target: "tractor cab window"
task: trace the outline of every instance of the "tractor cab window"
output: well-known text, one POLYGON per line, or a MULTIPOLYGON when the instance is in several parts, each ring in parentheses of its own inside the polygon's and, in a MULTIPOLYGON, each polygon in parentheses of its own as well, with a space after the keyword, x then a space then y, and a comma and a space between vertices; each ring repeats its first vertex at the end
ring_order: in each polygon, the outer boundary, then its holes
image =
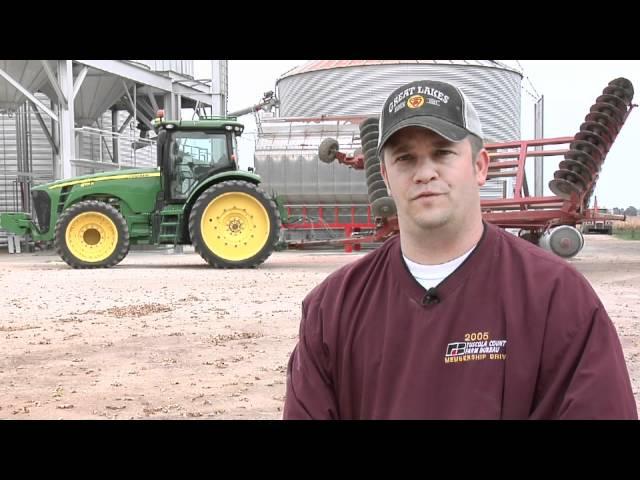
POLYGON ((233 153, 235 160, 236 164, 236 168, 239 164, 239 160, 238 141, 238 136, 234 134, 233 137, 233 153))
POLYGON ((215 134, 203 132, 197 132, 181 131, 174 134, 169 145, 170 165, 172 169, 171 176, 171 188, 172 198, 179 199, 186 198, 195 185, 217 172, 233 166, 233 162, 229 154, 227 138, 226 134, 215 134))

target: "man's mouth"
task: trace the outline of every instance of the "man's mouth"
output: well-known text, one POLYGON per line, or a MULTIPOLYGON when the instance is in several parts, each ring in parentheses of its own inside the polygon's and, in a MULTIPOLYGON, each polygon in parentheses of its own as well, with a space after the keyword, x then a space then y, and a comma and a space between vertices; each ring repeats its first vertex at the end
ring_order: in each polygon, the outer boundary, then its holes
POLYGON ((428 198, 440 195, 444 194, 443 193, 437 192, 423 192, 418 194, 414 197, 414 201, 415 199, 424 198, 428 198))

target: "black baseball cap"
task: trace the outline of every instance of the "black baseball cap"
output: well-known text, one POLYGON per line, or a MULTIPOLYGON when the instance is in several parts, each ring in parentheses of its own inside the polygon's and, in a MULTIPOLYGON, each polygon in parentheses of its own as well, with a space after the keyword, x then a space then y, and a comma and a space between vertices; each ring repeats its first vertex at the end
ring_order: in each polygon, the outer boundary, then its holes
POLYGON ((379 129, 378 156, 387 140, 396 132, 406 127, 415 126, 430 129, 448 140, 456 142, 461 141, 471 133, 482 139, 483 135, 479 118, 475 109, 469 100, 458 87, 442 81, 422 80, 403 85, 390 94, 384 104, 380 119, 379 129))

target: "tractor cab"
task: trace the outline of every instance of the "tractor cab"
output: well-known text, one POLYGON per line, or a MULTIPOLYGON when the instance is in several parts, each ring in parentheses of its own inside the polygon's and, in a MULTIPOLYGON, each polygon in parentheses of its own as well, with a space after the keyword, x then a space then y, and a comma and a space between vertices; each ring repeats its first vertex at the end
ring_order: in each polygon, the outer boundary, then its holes
POLYGON ((233 118, 227 117, 202 117, 195 121, 164 121, 159 111, 159 118, 154 121, 154 127, 158 133, 158 165, 162 171, 164 199, 167 203, 180 203, 185 201, 194 189, 206 179, 221 172, 237 170, 237 137, 241 135, 244 127, 233 118))

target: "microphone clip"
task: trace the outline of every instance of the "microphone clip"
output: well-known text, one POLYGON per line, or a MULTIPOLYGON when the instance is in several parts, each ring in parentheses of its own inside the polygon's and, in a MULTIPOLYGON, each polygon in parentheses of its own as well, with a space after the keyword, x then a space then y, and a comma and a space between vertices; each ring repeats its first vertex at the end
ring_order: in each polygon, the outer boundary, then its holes
POLYGON ((440 301, 437 291, 433 286, 432 288, 428 289, 422 301, 423 306, 424 305, 429 305, 438 304, 440 301))

